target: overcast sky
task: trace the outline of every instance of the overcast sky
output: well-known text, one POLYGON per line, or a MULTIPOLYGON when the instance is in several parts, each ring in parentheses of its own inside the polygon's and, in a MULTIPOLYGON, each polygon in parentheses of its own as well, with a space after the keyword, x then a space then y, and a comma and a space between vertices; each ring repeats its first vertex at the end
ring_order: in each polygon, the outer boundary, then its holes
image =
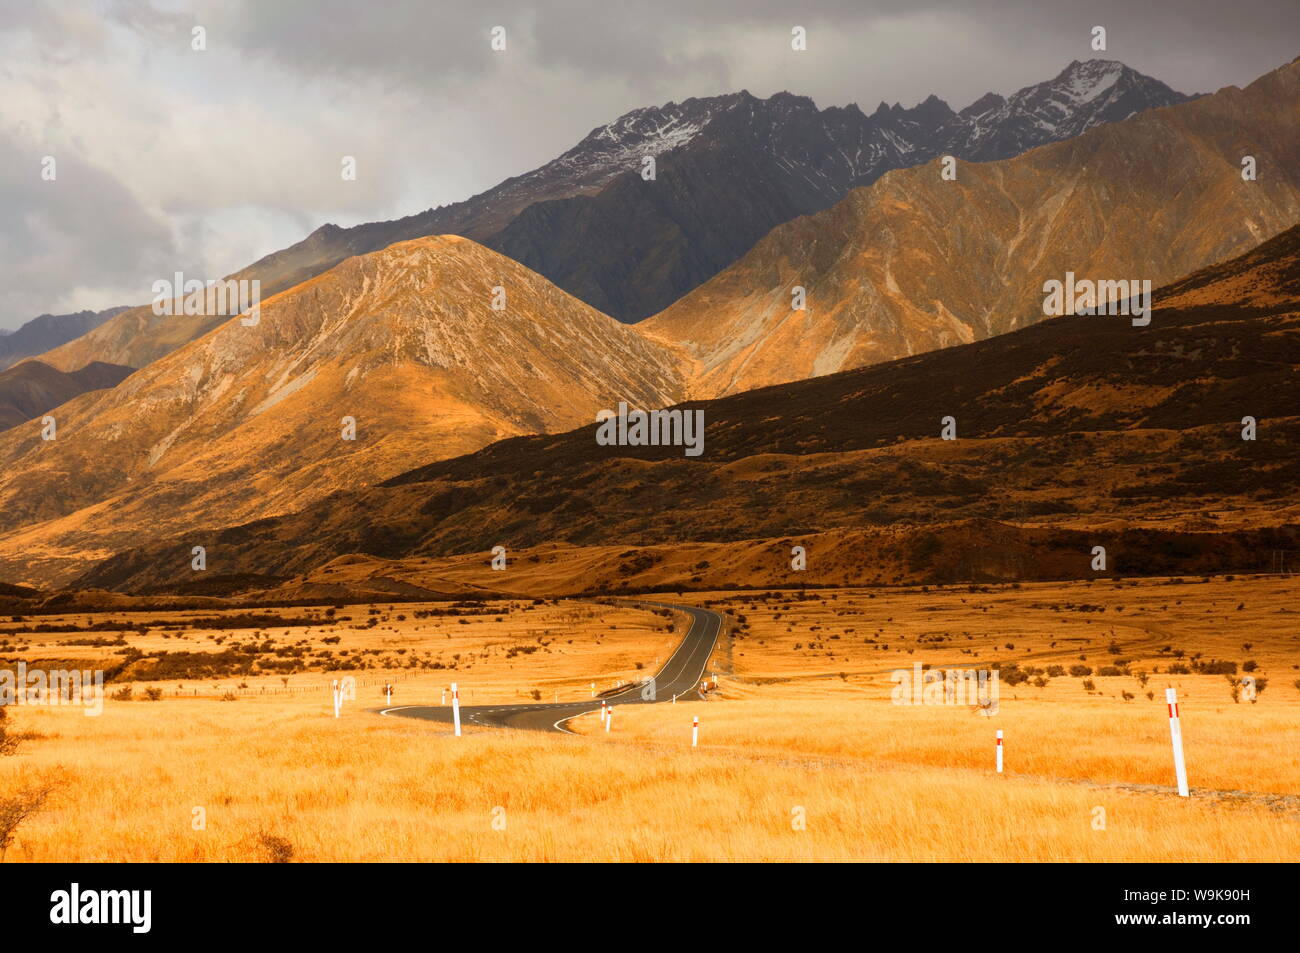
POLYGON ((9 329, 38 314, 148 302, 151 282, 181 269, 188 277, 217 278, 300 239, 326 221, 346 225, 400 216, 461 199, 555 157, 592 129, 635 107, 744 89, 763 97, 782 89, 811 96, 822 107, 856 102, 869 111, 881 100, 912 105, 934 92, 958 110, 989 90, 1005 94, 1055 75, 1073 58, 1112 57, 1188 93, 1244 84, 1300 54, 1300 3, 1295 0, 1104 0, 1084 3, 1053 0, 828 0, 821 2, 666 0, 525 3, 512 0, 192 0, 0 0, 0 279, 6 289, 0 325, 9 329), (507 51, 492 52, 489 32, 496 24, 506 27, 507 51), (1092 53, 1090 29, 1107 27, 1108 52, 1092 53), (808 51, 789 49, 793 25, 807 28, 808 51), (357 181, 340 178, 343 155, 357 157, 357 181), (206 51, 192 50, 193 27, 206 30, 206 51), (45 155, 57 162, 54 182, 40 177, 45 155))

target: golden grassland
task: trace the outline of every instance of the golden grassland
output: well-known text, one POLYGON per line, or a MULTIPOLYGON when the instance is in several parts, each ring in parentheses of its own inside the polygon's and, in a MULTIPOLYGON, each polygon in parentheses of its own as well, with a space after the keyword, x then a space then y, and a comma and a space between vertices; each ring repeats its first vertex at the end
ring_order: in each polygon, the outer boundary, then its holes
MULTIPOLYGON (((733 621, 714 658, 720 685, 708 702, 619 707, 609 734, 589 715, 572 722, 576 737, 475 729, 456 740, 447 725, 380 715, 382 669, 359 671, 358 700, 333 719, 325 671, 288 676, 302 692, 257 693, 280 678, 248 679, 249 688, 230 702, 211 684, 157 701, 108 701, 100 718, 71 707, 11 707, 8 726, 25 737, 16 755, 0 758, 0 798, 36 784, 53 787, 45 808, 21 826, 7 854, 8 861, 523 860, 1287 861, 1300 855, 1300 744, 1299 640, 1289 579, 1219 579, 1208 581, 1030 585, 972 592, 968 589, 785 593, 712 593, 679 597, 725 608, 733 621), (892 705, 890 671, 912 665, 1071 664, 1082 654, 1092 668, 1127 657, 1130 676, 1055 677, 1001 687, 1000 711, 990 718, 963 706, 892 705), (1233 699, 1224 676, 1167 674, 1190 658, 1254 661, 1267 686, 1254 702, 1233 699), (1175 797, 1163 690, 1167 683, 1179 688, 1193 798, 1175 797), (993 735, 1006 733, 1006 775, 993 773, 993 735), (701 717, 701 747, 690 748, 690 721, 701 717)), ((383 607, 373 629, 365 606, 338 610, 355 620, 313 630, 306 637, 342 636, 334 647, 434 650, 440 638, 474 661, 454 677, 487 700, 519 701, 546 683, 580 699, 593 679, 614 682, 641 674, 679 638, 663 617, 630 607, 513 601, 471 621, 412 619, 410 606, 383 607), (536 643, 535 629, 550 626, 554 651, 510 656, 507 645, 536 643)), ((421 669, 398 683, 394 704, 437 701, 448 671, 421 669)), ((187 648, 214 641, 190 630, 187 648)))
MULTIPOLYGON (((1265 810, 1012 778, 1000 781, 987 772, 931 768, 879 770, 737 756, 678 744, 674 750, 615 741, 480 730, 454 740, 446 726, 353 714, 336 721, 299 703, 260 698, 223 706, 220 702, 136 704, 98 719, 47 711, 21 713, 46 739, 32 743, 23 774, 65 779, 47 809, 21 831, 9 860, 138 861, 270 860, 281 838, 297 860, 1117 860, 1283 860, 1300 851, 1300 823, 1265 810), (1106 830, 1092 829, 1097 805, 1106 808, 1106 830), (195 808, 203 808, 205 829, 194 830, 195 808), (803 808, 806 830, 796 829, 797 808, 803 808)), ((682 715, 723 705, 671 705, 682 715)), ((12 784, 15 758, 9 758, 3 783, 12 784)))
MULTIPOLYGON (((619 706, 614 724, 619 739, 673 746, 689 745, 692 715, 700 716, 701 749, 768 758, 824 759, 870 771, 900 766, 920 766, 982 773, 994 769, 995 730, 1003 729, 1007 777, 1173 790, 1174 780, 1167 713, 1162 698, 1159 704, 1123 705, 1099 699, 1044 705, 1033 699, 1003 697, 997 716, 985 717, 964 706, 898 706, 848 690, 815 692, 765 687, 744 700, 698 706, 619 706)), ((1270 710, 1247 705, 1208 711, 1180 698, 1183 734, 1191 786, 1207 796, 1243 792, 1294 796, 1300 789, 1300 759, 1295 708, 1270 710)), ((575 731, 600 734, 599 715, 587 715, 570 725, 575 731)), ((725 677, 719 684, 729 693, 725 677)))
POLYGON ((447 608, 440 604, 400 603, 365 606, 253 609, 233 613, 173 610, 39 616, 0 624, 0 655, 15 660, 66 659, 80 665, 110 664, 121 647, 129 647, 145 653, 172 652, 222 653, 237 644, 265 646, 257 656, 259 663, 300 657, 313 671, 230 675, 214 678, 177 678, 154 682, 168 695, 215 696, 279 692, 283 694, 315 693, 328 700, 330 680, 351 674, 363 687, 394 684, 394 703, 427 703, 455 680, 466 686, 465 703, 524 702, 536 692, 543 701, 572 701, 589 697, 593 681, 600 691, 648 673, 673 651, 684 630, 682 620, 638 608, 571 601, 498 600, 467 608, 473 614, 433 616, 425 611, 447 608), (310 625, 263 625, 252 628, 222 629, 217 619, 232 614, 315 620, 310 625), (38 626, 82 627, 83 631, 5 635, 6 630, 38 626), (131 625, 125 630, 88 630, 90 624, 109 621, 131 625), (302 655, 276 655, 277 650, 304 651, 302 655), (75 644, 89 641, 108 642, 100 645, 75 644))
POLYGON ((733 617, 736 631, 722 664, 746 681, 791 680, 814 681, 921 665, 984 668, 997 662, 1039 666, 1083 664, 1095 670, 1124 660, 1133 672, 1147 672, 1152 684, 1145 689, 1132 678, 1119 682, 1101 679, 1102 692, 1145 691, 1169 680, 1158 676, 1198 655, 1205 660, 1256 661, 1255 676, 1269 677, 1276 688, 1300 676, 1300 584, 1295 577, 1218 577, 1209 578, 1015 584, 998 586, 814 591, 765 591, 684 596, 681 601, 707 603, 733 617))

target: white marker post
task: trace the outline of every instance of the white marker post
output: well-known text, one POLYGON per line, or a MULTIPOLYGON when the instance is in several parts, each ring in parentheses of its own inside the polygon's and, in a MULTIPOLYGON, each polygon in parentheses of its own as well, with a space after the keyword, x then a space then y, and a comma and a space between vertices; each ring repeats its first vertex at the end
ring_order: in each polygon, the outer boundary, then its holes
POLYGON ((691 740, 692 747, 697 747, 698 743, 699 723, 698 716, 693 716, 692 737, 692 742, 691 740))
POLYGON ((591 693, 591 697, 594 698, 596 693, 596 683, 592 682, 590 687, 591 693))
POLYGON ((447 701, 446 697, 447 691, 445 688, 442 690, 441 701, 441 705, 445 706, 447 701))
POLYGON ((1166 688, 1166 695, 1178 791, 1179 796, 1186 797, 1190 796, 1187 777, 1180 721, 1179 708, 1175 688, 1166 688))
POLYGON ((1004 757, 1003 750, 1003 730, 998 729, 996 733, 996 773, 1003 773, 1003 761, 1004 757))
POLYGON ((605 729, 606 733, 610 732, 612 725, 612 714, 613 706, 609 706, 605 716, 605 729))
POLYGON ((455 736, 459 737, 462 735, 458 689, 457 683, 451 683, 454 730, 455 736))
POLYGON ((601 704, 601 723, 604 727, 607 717, 607 704, 606 700, 602 699, 601 704))
POLYGON ((338 685, 338 680, 333 680, 332 685, 332 690, 334 714, 336 718, 340 717, 340 703, 341 705, 340 693, 338 685))
POLYGON ((386 704, 391 705, 392 688, 392 684, 386 684, 385 688, 386 690, 386 704))

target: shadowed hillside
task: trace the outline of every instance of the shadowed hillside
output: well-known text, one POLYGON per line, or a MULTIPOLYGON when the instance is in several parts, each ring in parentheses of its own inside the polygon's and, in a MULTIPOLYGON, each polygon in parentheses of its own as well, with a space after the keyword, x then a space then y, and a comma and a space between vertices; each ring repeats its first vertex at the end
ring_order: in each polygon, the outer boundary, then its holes
POLYGON ((134 368, 100 362, 93 362, 72 373, 61 372, 40 361, 27 360, 0 373, 0 430, 5 430, 41 415, 86 392, 114 387, 134 372, 134 368))

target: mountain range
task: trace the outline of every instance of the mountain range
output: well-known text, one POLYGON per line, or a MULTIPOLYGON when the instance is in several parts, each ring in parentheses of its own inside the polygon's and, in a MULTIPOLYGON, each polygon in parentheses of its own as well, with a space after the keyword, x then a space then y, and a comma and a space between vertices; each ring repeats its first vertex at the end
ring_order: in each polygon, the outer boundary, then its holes
MULTIPOLYGON (((129 309, 125 307, 114 307, 99 312, 85 311, 61 315, 43 314, 25 323, 15 330, 0 334, 0 370, 10 367, 27 358, 42 354, 67 342, 80 337, 100 326, 110 319, 129 309)), ((90 361, 82 361, 77 367, 85 366, 90 361)))
POLYGON ((1172 108, 1151 110, 1000 162, 958 163, 955 180, 945 180, 941 162, 889 173, 825 211, 776 227, 736 263, 643 324, 639 330, 690 355, 690 393, 711 397, 857 367, 1000 334, 1043 318, 1044 281, 1067 278, 1149 280, 1154 288, 1187 273, 1242 252, 1300 220, 1300 67, 1300 60, 1265 75, 1244 89, 1230 87, 1172 108), (1249 154, 1257 161, 1258 178, 1244 180, 1242 161, 1249 154), (806 310, 793 310, 792 288, 806 288, 806 310))
POLYGON ((832 206, 852 190, 872 183, 891 170, 914 166, 946 154, 969 160, 998 160, 1152 108, 1176 104, 1189 98, 1115 61, 1074 62, 1053 79, 1022 90, 1007 99, 991 93, 957 114, 934 95, 912 109, 881 106, 868 116, 855 105, 819 110, 809 98, 780 93, 764 101, 745 94, 710 101, 711 117, 692 138, 659 157, 656 179, 650 183, 635 172, 623 172, 596 194, 533 203, 485 243, 524 263, 590 304, 624 321, 634 321, 657 313, 737 259, 776 225, 832 206))
POLYGON ((744 92, 637 110, 597 129, 553 162, 465 201, 393 222, 339 229, 326 226, 298 245, 259 261, 247 272, 293 283, 348 256, 422 234, 462 234, 510 256, 592 306, 623 321, 635 321, 657 312, 740 256, 775 225, 834 204, 854 187, 869 184, 887 171, 921 163, 946 152, 970 160, 1000 159, 1150 109, 1186 101, 1188 97, 1116 61, 1071 62, 1058 76, 1006 98, 990 93, 958 114, 934 96, 911 109, 882 104, 870 117, 855 105, 818 109, 811 99, 783 92, 763 100, 744 92), (643 155, 658 156, 655 181, 642 179, 641 164, 643 155))
POLYGON ((627 582, 649 567, 638 547, 690 542, 759 554, 768 566, 758 585, 788 579, 790 541, 812 536, 854 550, 853 560, 835 559, 836 573, 852 564, 857 581, 900 581, 899 566, 991 577, 1037 578, 1085 560, 1092 539, 1115 540, 1124 573, 1150 573, 1190 564, 1242 569, 1262 549, 1300 542, 1300 373, 1300 227, 1294 227, 1245 255, 1190 276, 1162 291, 1149 327, 1111 316, 1069 314, 1000 336, 893 362, 687 405, 704 411, 709 452, 693 460, 676 447, 601 446, 591 425, 564 434, 506 439, 470 455, 429 464, 372 487, 332 495, 294 514, 152 544, 112 557, 80 579, 79 585, 130 590, 190 583, 189 546, 203 538, 214 574, 298 575, 300 583, 341 558, 375 557, 374 572, 420 585, 418 569, 458 552, 485 555, 495 544, 545 559, 534 548, 558 542, 580 547, 620 547, 622 557, 599 571, 627 582), (972 530, 970 520, 1037 524, 1048 556, 1041 565, 1005 562, 1016 547, 987 553, 988 527, 972 530), (946 416, 955 418, 956 440, 940 439, 946 416), (1256 439, 1242 439, 1245 416, 1256 420, 1256 439))
MULTIPOLYGON (((327 223, 293 246, 271 253, 228 277, 260 281, 264 297, 288 289, 351 257, 414 238, 440 234, 462 235, 508 255, 590 305, 627 323, 655 314, 741 256, 775 225, 832 206, 856 186, 870 184, 889 170, 916 165, 945 154, 978 161, 998 159, 1151 109, 1187 101, 1189 97, 1115 61, 1072 62, 1056 77, 1004 97, 991 92, 957 113, 934 95, 911 109, 883 104, 868 116, 855 104, 818 110, 811 99, 782 92, 761 100, 746 91, 638 109, 597 128, 556 159, 471 198, 400 219, 341 228, 327 223), (655 182, 640 178, 644 156, 657 157, 655 182)), ((81 343, 45 359, 54 366, 70 371, 94 358, 139 367, 208 332, 217 323, 193 317, 160 318, 142 306, 132 310, 81 343)))

